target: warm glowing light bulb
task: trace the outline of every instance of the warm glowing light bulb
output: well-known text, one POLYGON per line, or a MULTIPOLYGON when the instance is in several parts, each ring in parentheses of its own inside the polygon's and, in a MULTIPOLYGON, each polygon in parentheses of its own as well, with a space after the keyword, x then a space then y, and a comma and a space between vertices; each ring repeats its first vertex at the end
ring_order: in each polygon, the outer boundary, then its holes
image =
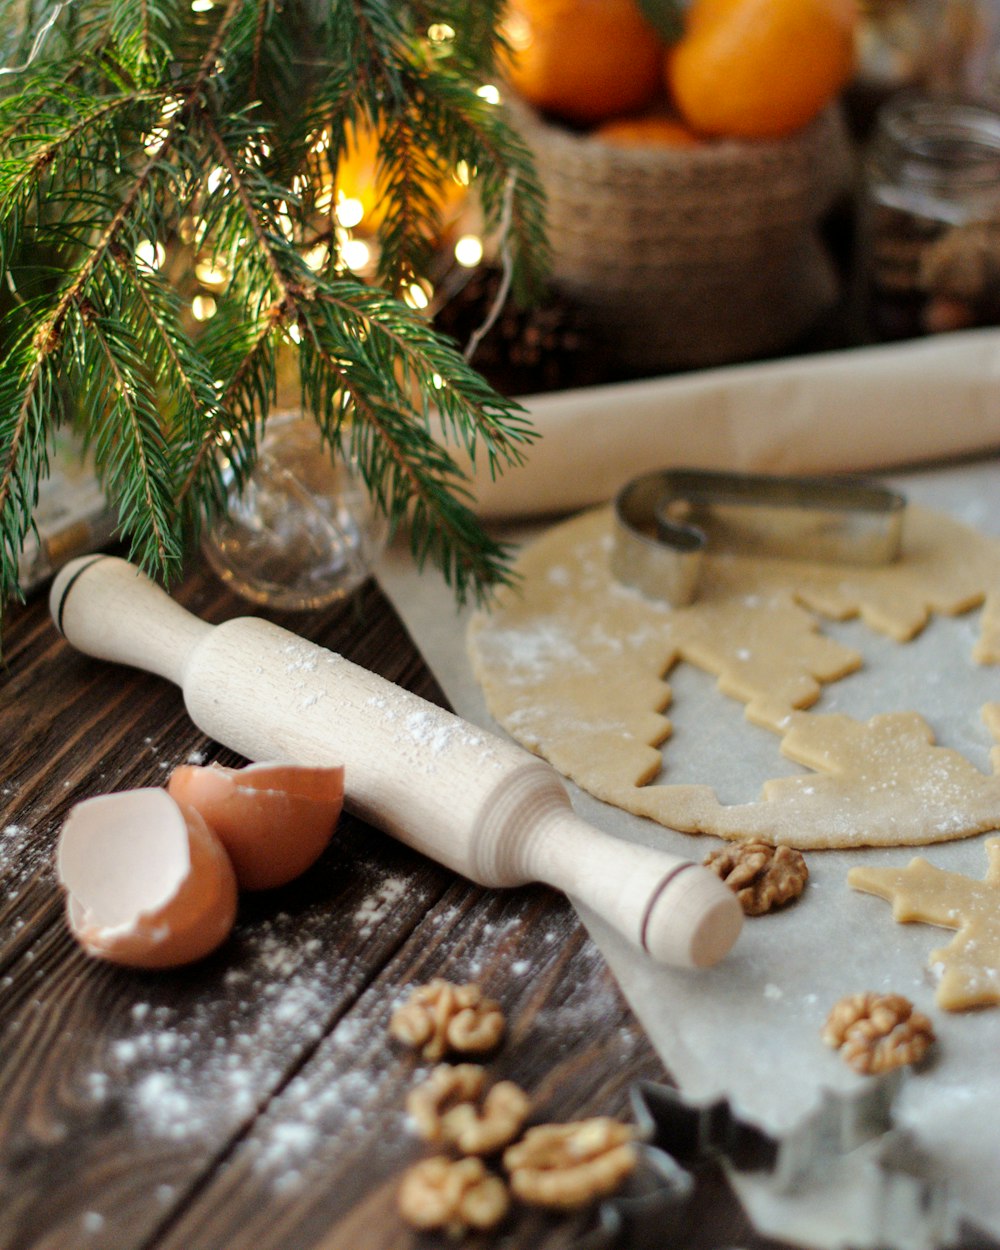
POLYGON ((227 282, 229 275, 227 268, 223 265, 210 259, 198 261, 195 266, 195 276, 201 284, 210 287, 221 287, 227 282))
POLYGON ((284 237, 287 241, 291 241, 294 234, 294 224, 288 212, 287 202, 281 201, 278 205, 278 212, 275 218, 275 222, 284 237))
POLYGON ((470 186, 476 172, 474 167, 464 160, 461 160, 456 164, 453 176, 455 181, 461 186, 466 187, 470 186))
POLYGON ((454 249, 455 258, 460 265, 471 268, 479 264, 483 256, 483 244, 479 237, 474 235, 464 235, 456 241, 454 249))
POLYGON ((222 166, 217 166, 209 173, 207 181, 207 187, 210 194, 214 194, 221 187, 228 177, 226 170, 222 166))
POLYGON ((216 314, 217 310, 217 304, 214 298, 207 295, 199 294, 193 298, 191 308, 192 314, 197 321, 204 322, 208 320, 216 314))
POLYGON ((215 6, 215 0, 192 0, 191 6, 191 10, 196 13, 207 12, 212 10, 215 6))
POLYGON ((155 156, 159 151, 168 137, 168 132, 165 128, 159 127, 155 127, 150 131, 144 135, 142 140, 144 151, 151 156, 155 156))
POLYGON ((498 105, 502 99, 498 88, 493 84, 485 84, 477 89, 477 95, 491 104, 498 105))
POLYGON ((456 33, 453 27, 445 23, 435 23, 428 27, 427 33, 429 40, 433 43, 446 43, 452 41, 455 37, 456 33))
POLYGON ((403 297, 405 302, 412 308, 419 310, 427 308, 433 291, 428 284, 413 282, 406 290, 403 297))
POLYGON ((503 32, 508 42, 515 51, 523 51, 532 45, 534 38, 531 24, 525 16, 512 14, 506 18, 503 27, 503 32))
POLYGON ((363 270, 370 261, 371 255, 369 247, 363 240, 355 239, 349 239, 341 246, 341 254, 344 264, 353 271, 357 272, 363 270))
POLYGON ((306 251, 303 258, 306 264, 312 271, 316 272, 322 269, 325 265, 329 256, 329 248, 327 244, 321 243, 311 248, 306 251))
POLYGON ((139 265, 150 270, 157 270, 162 266, 167 256, 163 245, 144 238, 136 245, 134 256, 139 265))
POLYGON ((356 198, 344 196, 343 192, 338 192, 338 201, 335 213, 338 224, 348 229, 359 225, 363 218, 365 210, 362 201, 356 198))

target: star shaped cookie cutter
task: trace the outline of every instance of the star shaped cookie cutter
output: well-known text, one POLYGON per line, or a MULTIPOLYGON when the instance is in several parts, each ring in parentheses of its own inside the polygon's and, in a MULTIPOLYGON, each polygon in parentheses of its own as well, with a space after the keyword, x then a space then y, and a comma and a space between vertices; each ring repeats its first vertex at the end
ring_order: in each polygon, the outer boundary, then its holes
MULTIPOLYGON (((895 1125, 893 1108, 906 1073, 898 1069, 843 1092, 822 1091, 818 1106, 787 1134, 773 1135, 735 1113, 727 1098, 700 1104, 688 1101, 674 1088, 652 1082, 640 1082, 630 1090, 633 1112, 642 1141, 640 1166, 628 1190, 600 1204, 597 1227, 573 1244, 573 1250, 660 1250, 687 1245, 692 1206, 698 1186, 696 1174, 708 1164, 717 1164, 754 1226, 771 1203, 796 1204, 815 1221, 817 1211, 840 1209, 851 1202, 858 1208, 869 1241, 841 1243, 881 1250, 943 1250, 961 1245, 964 1250, 996 1250, 997 1243, 962 1220, 943 1181, 937 1180, 911 1134, 895 1125)), ((761 1229, 773 1245, 786 1244, 772 1231, 761 1229)))
POLYGON ((649 598, 663 600, 676 607, 692 602, 696 596, 704 551, 871 566, 889 563, 899 555, 905 506, 903 495, 868 479, 849 477, 778 476, 689 469, 668 469, 636 476, 619 491, 614 502, 614 542, 611 559, 612 573, 620 583, 634 587, 649 598))

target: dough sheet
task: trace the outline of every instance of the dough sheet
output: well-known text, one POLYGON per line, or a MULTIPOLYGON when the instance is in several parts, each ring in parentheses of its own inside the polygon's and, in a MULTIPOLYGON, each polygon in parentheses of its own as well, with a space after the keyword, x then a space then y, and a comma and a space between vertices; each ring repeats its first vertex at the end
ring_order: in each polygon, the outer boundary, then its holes
POLYGON ((981 772, 953 749, 936 745, 932 729, 918 713, 892 708, 862 723, 842 713, 809 713, 825 686, 862 667, 862 655, 822 633, 822 619, 855 619, 904 646, 924 628, 934 612, 957 616, 983 603, 979 635, 969 662, 991 664, 1000 659, 1000 543, 946 516, 913 505, 907 510, 901 559, 875 568, 708 555, 696 602, 676 610, 617 583, 609 570, 613 523, 608 507, 585 514, 553 528, 525 550, 518 563, 519 583, 469 625, 470 656, 491 713, 513 736, 596 797, 674 829, 782 843, 802 849, 933 843, 1000 828, 1000 776, 981 772), (756 801, 731 806, 721 802, 712 788, 671 767, 670 672, 685 661, 714 675, 719 695, 743 702, 749 722, 780 736, 782 753, 811 771, 767 781, 756 801))

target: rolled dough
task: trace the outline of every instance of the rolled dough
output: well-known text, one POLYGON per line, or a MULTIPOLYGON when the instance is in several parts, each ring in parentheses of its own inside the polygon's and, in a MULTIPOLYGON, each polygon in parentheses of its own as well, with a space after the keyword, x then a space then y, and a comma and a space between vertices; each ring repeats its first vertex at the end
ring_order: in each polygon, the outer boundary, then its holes
MULTIPOLYGON (((597 798, 681 831, 788 844, 801 849, 922 844, 955 839, 1000 828, 1000 775, 982 772, 955 750, 935 745, 931 728, 918 713, 891 709, 864 722, 844 716, 808 712, 824 687, 860 667, 861 655, 822 634, 821 617, 842 621, 855 616, 902 645, 919 634, 933 613, 956 615, 983 604, 980 633, 971 660, 982 665, 1000 663, 1000 542, 940 514, 912 505, 907 509, 902 558, 890 565, 871 569, 723 555, 707 556, 696 602, 676 610, 616 583, 609 570, 612 510, 596 509, 553 528, 522 553, 517 565, 520 581, 470 621, 468 650, 491 714, 517 739, 597 798), (711 787, 670 777, 669 672, 682 661, 714 673, 720 693, 743 701, 748 721, 781 737, 781 752, 812 771, 768 781, 758 801, 724 806, 711 787)), ((1000 716, 993 707, 983 717, 1000 740, 1000 716)))

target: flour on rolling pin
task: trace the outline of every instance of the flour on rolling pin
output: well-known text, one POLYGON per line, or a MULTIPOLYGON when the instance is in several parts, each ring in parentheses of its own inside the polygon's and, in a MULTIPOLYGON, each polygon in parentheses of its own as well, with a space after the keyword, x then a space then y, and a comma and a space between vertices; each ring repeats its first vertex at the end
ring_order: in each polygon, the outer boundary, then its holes
POLYGON ((496 887, 543 881, 585 903, 658 961, 697 968, 715 963, 730 949, 741 928, 742 912, 732 892, 714 875, 692 861, 611 838, 574 815, 564 784, 554 770, 513 743, 473 728, 457 717, 362 668, 259 618, 238 618, 213 627, 188 613, 125 561, 100 556, 73 562, 58 575, 51 592, 52 616, 68 640, 87 654, 144 668, 180 685, 191 717, 205 733, 251 760, 284 760, 312 766, 345 765, 345 806, 366 820, 481 885, 496 887))
MULTIPOLYGON (((396 753, 407 757, 412 766, 432 777, 439 769, 438 757, 451 750, 468 749, 475 750, 478 766, 501 770, 505 763, 490 747, 496 739, 457 717, 429 704, 415 709, 401 706, 398 698, 375 692, 365 699, 364 708, 398 733, 394 746, 396 753), (408 751, 410 743, 417 747, 416 751, 408 751)), ((295 640, 280 647, 279 654, 285 657, 284 670, 293 683, 301 676, 301 710, 306 711, 328 697, 328 690, 317 686, 316 676, 324 667, 347 663, 341 655, 295 640)), ((336 708, 327 701, 327 709, 335 716, 336 708)), ((261 675, 266 671, 262 664, 254 670, 261 675)))

